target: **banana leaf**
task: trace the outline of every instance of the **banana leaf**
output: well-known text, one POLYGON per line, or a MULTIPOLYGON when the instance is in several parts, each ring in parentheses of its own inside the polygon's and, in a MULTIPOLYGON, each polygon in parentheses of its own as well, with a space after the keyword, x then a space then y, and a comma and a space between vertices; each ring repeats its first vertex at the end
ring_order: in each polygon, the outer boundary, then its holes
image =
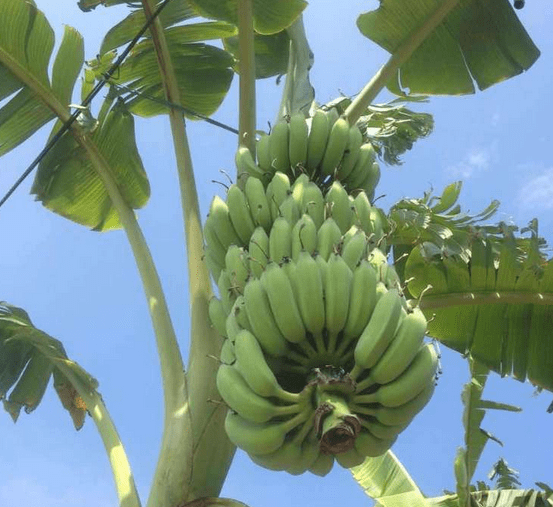
POLYGON ((511 376, 521 381, 528 380, 536 386, 553 391, 553 262, 541 251, 542 245, 537 235, 537 224, 530 228, 531 238, 515 237, 513 231, 504 224, 499 224, 499 234, 488 233, 484 230, 475 229, 468 235, 469 261, 457 256, 429 255, 424 243, 411 250, 406 261, 404 274, 410 294, 415 298, 420 298, 421 309, 429 319, 428 334, 454 350, 471 356, 502 376, 511 376))
MULTIPOLYGON (((521 489, 513 489, 511 490, 489 490, 472 492, 473 505, 477 505, 480 507, 552 507, 553 501, 546 493, 530 489, 525 490, 521 489)), ((430 498, 428 500, 430 507, 459 507, 459 497, 455 494, 438 497, 430 498)))
MULTIPOLYGON (((307 2, 303 0, 253 0, 253 14, 254 30, 258 33, 265 35, 269 35, 280 32, 292 24, 295 20, 307 6, 307 2)), ((201 16, 226 21, 237 25, 237 10, 238 0, 190 0, 190 2, 201 16)))
POLYGON ((0 395, 5 409, 16 422, 23 407, 28 414, 39 405, 50 380, 53 376, 55 389, 63 406, 68 412, 77 431, 83 426, 86 414, 86 405, 66 374, 68 370, 79 383, 91 392, 97 390, 98 382, 80 366, 68 358, 61 342, 34 327, 27 313, 23 310, 4 302, 0 302, 0 395))
MULTIPOLYGON (((508 0, 460 0, 443 21, 420 45, 387 84, 390 91, 398 95, 404 94, 406 89, 411 94, 436 95, 455 95, 475 93, 474 83, 482 90, 519 74, 530 68, 540 55, 539 51, 520 22, 508 0)), ((445 3, 437 0, 422 0, 415 2, 408 0, 382 0, 376 10, 362 14, 358 17, 357 24, 361 33, 394 55, 419 33, 423 24, 445 3)))

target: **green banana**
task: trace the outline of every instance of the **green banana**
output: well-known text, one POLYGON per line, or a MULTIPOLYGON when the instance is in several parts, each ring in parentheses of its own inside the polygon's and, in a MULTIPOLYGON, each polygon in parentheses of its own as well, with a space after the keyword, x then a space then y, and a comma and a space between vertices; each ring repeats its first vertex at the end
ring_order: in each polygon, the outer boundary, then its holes
POLYGON ((327 218, 319 229, 317 235, 317 250, 319 254, 325 261, 329 259, 330 255, 337 252, 341 241, 342 234, 339 227, 333 218, 327 218))
POLYGON ((206 246, 204 248, 204 258, 206 265, 214 280, 217 281, 219 276, 221 272, 224 268, 224 256, 223 259, 223 264, 220 263, 221 259, 220 254, 223 252, 215 252, 217 251, 206 246))
POLYGON ((290 465, 300 459, 301 451, 301 446, 297 445, 293 440, 288 440, 283 443, 283 445, 270 454, 259 455, 251 454, 249 455, 251 460, 258 465, 270 470, 279 471, 287 470, 290 465))
POLYGON ((379 280, 384 283, 387 288, 395 288, 400 290, 401 284, 399 277, 393 266, 387 263, 387 255, 378 248, 374 248, 370 253, 368 259, 370 263, 374 266, 377 271, 379 280))
POLYGON ((255 162, 249 149, 244 146, 239 146, 235 155, 235 166, 236 164, 238 178, 245 174, 261 181, 267 183, 269 176, 266 170, 261 169, 255 162))
POLYGON ((292 250, 291 252, 292 238, 292 228, 289 222, 283 217, 278 217, 274 222, 270 232, 269 241, 269 254, 272 261, 279 263, 286 259, 291 258, 292 250))
POLYGON ((337 172, 337 168, 344 154, 348 142, 350 125, 347 119, 343 117, 341 117, 336 120, 331 129, 323 158, 320 165, 320 169, 321 177, 324 178, 328 176, 335 177, 337 172))
POLYGON ((281 172, 276 172, 268 185, 266 190, 267 202, 268 200, 271 214, 271 220, 274 222, 280 215, 279 208, 290 193, 290 181, 287 175, 281 172))
POLYGON ((292 194, 289 194, 286 198, 282 203, 279 208, 280 216, 284 217, 290 224, 292 228, 299 219, 302 213, 299 205, 292 194))
POLYGON ((245 185, 244 192, 252 218, 256 226, 262 226, 268 234, 270 230, 272 223, 270 208, 269 204, 263 183, 259 180, 255 178, 247 178, 245 185))
POLYGON ((210 320, 212 324, 220 335, 223 337, 226 337, 226 322, 227 314, 224 309, 221 300, 215 297, 212 297, 209 303, 208 311, 210 320))
POLYGON ((348 186, 344 182, 347 180, 359 156, 361 147, 363 143, 363 135, 357 125, 353 125, 349 128, 348 135, 348 140, 345 151, 337 172, 337 178, 344 186, 348 186))
POLYGON ((289 126, 290 135, 289 136, 289 160, 290 166, 293 172, 300 172, 304 171, 307 165, 308 128, 305 117, 300 111, 291 116, 289 126))
POLYGON ((305 340, 305 328, 294 295, 293 289, 285 270, 276 263, 271 261, 267 266, 261 277, 261 281, 268 296, 273 315, 278 326, 281 332, 286 339, 294 344, 305 340))
POLYGON ((263 227, 259 226, 254 231, 251 237, 248 250, 250 270, 255 277, 260 278, 261 275, 270 258, 269 241, 269 237, 263 227))
POLYGON ((341 255, 352 271, 353 271, 360 262, 367 257, 368 242, 365 233, 355 225, 353 225, 344 236, 341 255))
MULTIPOLYGON (((430 343, 421 347, 409 367, 398 377, 390 383, 379 386, 378 390, 371 394, 361 394, 354 396, 354 403, 379 403, 384 406, 394 408, 405 404, 418 395, 430 382, 434 382, 436 374, 438 361, 437 354, 434 345, 430 343)), ((358 389, 362 390, 362 383, 358 383, 358 389)))
POLYGON ((273 127, 269 136, 269 151, 271 159, 271 165, 275 171, 279 171, 285 173, 290 173, 289 147, 290 131, 288 122, 284 121, 278 121, 273 127))
POLYGON ((331 470, 334 464, 334 455, 320 453, 314 462, 309 469, 309 471, 318 476, 323 477, 327 475, 331 470))
POLYGON ((220 354, 220 359, 221 363, 228 365, 232 365, 236 359, 234 351, 234 347, 230 339, 225 339, 222 346, 220 354))
POLYGON ((301 251, 306 251, 310 254, 314 254, 317 248, 317 228, 314 222, 310 216, 305 213, 295 224, 292 230, 292 234, 291 255, 293 260, 296 262, 301 251))
POLYGON ((230 440, 236 445, 249 454, 258 455, 263 455, 272 453, 282 446, 286 438, 286 434, 305 421, 309 416, 305 413, 300 413, 290 419, 280 422, 272 422, 261 424, 254 423, 246 419, 235 413, 228 412, 225 421, 225 429, 230 440))
POLYGON ((251 236, 256 226, 255 225, 245 196, 241 189, 236 184, 232 184, 229 188, 227 194, 227 204, 229 211, 230 219, 233 226, 241 241, 242 245, 248 245, 251 236))
POLYGON ((342 234, 345 234, 347 230, 352 226, 354 217, 352 206, 348 194, 342 185, 338 181, 334 181, 325 196, 325 200, 331 216, 339 227, 342 234))
POLYGON ((238 295, 230 279, 229 273, 223 270, 220 275, 217 284, 219 289, 219 293, 225 313, 228 315, 230 312, 238 295))
POLYGON ((330 131, 329 119, 326 113, 320 109, 316 111, 311 119, 310 124, 307 154, 307 167, 310 177, 313 178, 318 174, 318 167, 324 156, 325 151, 330 131))
POLYGON ((239 237, 231 221, 229 210, 227 203, 216 194, 211 202, 209 214, 206 220, 206 225, 208 228, 212 228, 224 249, 227 250, 231 244, 235 244, 239 246, 246 246, 239 237), (207 225, 209 221, 210 225, 208 227, 207 225))
POLYGON ((272 370, 268 365, 260 345, 256 337, 250 332, 244 329, 237 334, 234 346, 236 361, 234 365, 254 392, 259 395, 266 398, 272 397, 276 397, 286 402, 295 404, 300 402, 301 396, 297 393, 291 393, 281 388, 272 370))
POLYGON ((303 214, 303 195, 306 187, 310 182, 310 181, 306 173, 301 173, 295 180, 291 187, 291 192, 294 199, 297 203, 303 214))
POLYGON ((216 282, 220 273, 220 269, 223 269, 226 252, 226 248, 221 243, 218 238, 214 227, 213 220, 210 220, 207 216, 204 227, 203 232, 205 243, 204 251, 206 255, 206 261, 213 265, 207 265, 216 282), (210 259, 207 259, 208 254, 210 259))
POLYGON ((337 337, 344 327, 347 319, 350 299, 351 287, 353 275, 351 270, 341 256, 336 254, 331 254, 328 260, 328 266, 325 274, 324 283, 325 315, 325 326, 328 333, 329 341, 328 350, 331 354, 335 350, 337 337))
POLYGON ((308 214, 313 220, 318 230, 325 220, 325 204, 324 197, 318 185, 311 181, 309 181, 303 190, 302 200, 302 204, 301 206, 302 212, 308 214))
POLYGON ((385 439, 378 438, 365 429, 359 433, 355 441, 354 447, 362 456, 369 457, 377 457, 387 452, 397 439, 397 436, 385 439))
POLYGON ((274 318, 271 308, 269 299, 260 279, 251 279, 246 285, 244 292, 245 303, 247 315, 253 331, 264 351, 268 354, 275 357, 284 356, 288 349, 288 343, 280 331, 274 318))
POLYGON ((351 402, 349 406, 354 413, 369 415, 374 417, 381 423, 388 426, 393 426, 408 425, 412 420, 427 404, 431 398, 435 389, 435 383, 433 381, 428 383, 420 393, 408 402, 400 406, 392 408, 380 405, 369 404, 369 407, 351 402))
POLYGON ((244 328, 238 323, 237 316, 237 312, 236 301, 231 310, 227 316, 225 324, 226 334, 227 337, 233 344, 238 334, 244 328))
POLYGON ((271 162, 271 158, 269 145, 270 141, 270 135, 263 133, 260 137, 256 144, 257 163, 264 173, 270 176, 276 171, 272 166, 271 162))
POLYGON ((359 338, 354 351, 355 365, 350 375, 355 379, 360 372, 365 369, 372 368, 377 362, 394 337, 402 314, 402 299, 396 290, 392 289, 383 295, 377 302, 372 315, 367 325, 359 338))
POLYGON ((232 244, 227 251, 225 258, 225 268, 229 276, 230 282, 235 291, 242 294, 244 287, 250 275, 249 263, 246 251, 241 247, 232 244))
POLYGON ((367 168, 366 177, 359 185, 362 190, 369 196, 372 196, 374 199, 374 193, 377 186, 380 180, 381 174, 380 168, 378 162, 373 162, 370 167, 367 168))
POLYGON ((401 375, 409 366, 417 354, 423 342, 427 327, 427 321, 423 313, 419 308, 415 308, 411 313, 408 313, 401 323, 394 339, 385 351, 383 355, 370 371, 371 380, 375 383, 382 384, 386 384, 392 381, 401 375))
MULTIPOLYGON (((251 325, 248 318, 247 313, 245 306, 245 299, 243 295, 239 295, 236 299, 233 307, 233 311, 235 316, 236 321, 240 329, 244 329, 251 332, 251 325)), ((234 342, 235 336, 233 340, 234 342)))
POLYGON ((365 181, 367 172, 372 170, 372 164, 374 163, 376 154, 374 149, 371 143, 364 143, 359 150, 359 156, 351 172, 344 182, 350 191, 360 189, 361 183, 365 181))
POLYGON ((377 301, 376 288, 377 279, 375 270, 366 260, 362 260, 361 262, 353 271, 349 309, 347 319, 344 325, 343 336, 343 343, 339 350, 339 354, 343 353, 345 347, 350 341, 359 337, 367 325, 372 315, 377 301))
POLYGON ((344 468, 348 469, 353 467, 358 466, 365 461, 365 456, 358 451, 355 447, 353 447, 345 452, 334 455, 335 460, 344 468))
POLYGON ((322 341, 322 333, 325 325, 325 320, 324 291, 323 280, 319 266, 315 259, 306 251, 304 250, 299 253, 296 265, 296 276, 291 280, 295 298, 306 330, 311 333, 314 337, 321 337, 319 340, 322 341))
POLYGON ((373 223, 371 219, 371 211, 372 207, 368 198, 365 192, 359 192, 354 199, 353 205, 356 224, 363 230, 369 239, 370 242, 374 244, 375 242, 372 238, 374 234, 374 230, 373 223))
POLYGON ((398 425, 390 426, 383 424, 375 418, 369 419, 361 419, 361 423, 362 427, 368 430, 368 432, 375 436, 377 438, 384 440, 391 439, 395 437, 400 433, 405 430, 411 421, 409 421, 406 423, 398 425))
POLYGON ((217 372, 216 382, 219 393, 227 405, 245 419, 254 423, 264 423, 275 417, 282 417, 297 414, 302 408, 298 405, 291 405, 283 406, 275 405, 266 398, 260 396, 251 389, 237 369, 232 365, 221 364, 217 372))

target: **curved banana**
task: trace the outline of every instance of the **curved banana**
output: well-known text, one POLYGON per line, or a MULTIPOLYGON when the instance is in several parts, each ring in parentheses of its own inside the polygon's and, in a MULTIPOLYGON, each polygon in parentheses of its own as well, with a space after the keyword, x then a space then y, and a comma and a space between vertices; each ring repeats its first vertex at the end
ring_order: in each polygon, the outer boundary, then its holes
POLYGON ((330 211, 330 215, 338 225, 342 234, 345 234, 347 230, 352 226, 354 217, 352 206, 347 192, 342 185, 338 181, 334 181, 325 196, 325 201, 330 211))
POLYGON ((294 199, 297 203, 303 214, 303 196, 305 189, 310 182, 309 178, 306 173, 301 173, 295 180, 291 187, 291 192, 294 199))
POLYGON ((236 445, 245 451, 249 454, 259 455, 263 455, 271 453, 275 451, 283 445, 287 433, 306 420, 308 416, 304 413, 300 413, 290 419, 280 422, 257 424, 247 420, 235 413, 229 412, 226 417, 225 422, 225 429, 230 440, 236 445))
POLYGON ((355 365, 350 375, 355 379, 360 372, 365 369, 372 368, 377 362, 394 337, 402 314, 402 299, 396 290, 389 290, 377 302, 372 315, 367 325, 359 338, 354 351, 355 365))
POLYGON ((249 263, 247 255, 244 249, 235 245, 231 245, 227 251, 225 258, 225 268, 229 277, 231 285, 237 293, 242 293, 246 283, 250 275, 249 263))
POLYGON ((226 337, 226 322, 227 314, 224 309, 221 300, 213 296, 210 300, 209 305, 208 312, 211 323, 222 337, 226 337))
POLYGON ((329 259, 330 255, 337 252, 341 241, 342 234, 339 227, 336 223, 333 218, 327 218, 318 231, 317 246, 317 250, 320 256, 324 258, 325 261, 329 259))
POLYGON ((292 230, 292 234, 291 255, 293 260, 297 261, 301 251, 306 251, 310 254, 314 254, 317 248, 317 242, 318 238, 317 233, 317 228, 313 220, 308 214, 304 214, 295 224, 292 230))
POLYGON ((208 222, 211 224, 207 227, 212 227, 216 235, 224 249, 227 250, 231 244, 235 244, 239 246, 246 246, 239 237, 231 221, 229 210, 227 203, 217 195, 215 195, 210 206, 209 214, 206 220, 206 227, 208 222))
POLYGON ((305 117, 300 111, 291 116, 289 126, 289 160, 290 166, 293 172, 296 173, 304 171, 307 166, 308 128, 305 117))
POLYGON ((285 259, 291 258, 292 250, 291 252, 292 238, 292 228, 289 222, 283 217, 278 217, 274 222, 270 232, 269 241, 269 249, 270 259, 278 264, 285 259))
POLYGON ((334 455, 335 460, 344 468, 348 469, 359 465, 365 461, 365 456, 358 451, 355 447, 353 447, 345 452, 334 455))
POLYGON ((320 165, 320 169, 321 177, 324 178, 328 176, 335 177, 337 172, 337 168, 344 154, 348 142, 350 125, 348 119, 341 117, 336 120, 331 129, 323 158, 320 165))
POLYGON ((324 156, 325 151, 330 130, 329 119, 326 113, 318 108, 311 119, 309 133, 307 155, 307 168, 310 176, 313 180, 318 174, 318 167, 324 156))
POLYGON ((227 194, 227 204, 231 222, 243 245, 249 244, 250 237, 256 227, 253 221, 247 201, 245 196, 241 189, 235 184, 232 184, 229 188, 227 194))
POLYGON ((356 125, 352 125, 349 129, 348 136, 348 140, 344 154, 344 155, 337 171, 337 179, 342 182, 343 185, 351 173, 360 153, 360 149, 363 143, 363 136, 360 129, 356 125))
POLYGON ((269 151, 271 159, 271 167, 273 167, 275 171, 279 171, 285 173, 290 173, 289 147, 290 131, 288 122, 283 120, 276 123, 273 127, 269 136, 269 151))
POLYGON ((256 226, 262 226, 268 234, 270 230, 272 223, 270 208, 269 204, 263 183, 259 180, 255 178, 248 178, 245 183, 244 192, 249 208, 251 216, 256 226))
POLYGON ((296 404, 300 402, 301 398, 300 394, 287 392, 280 386, 272 370, 268 365, 260 345, 256 337, 249 331, 243 329, 237 334, 234 345, 234 350, 236 358, 236 362, 234 366, 241 374, 245 380, 254 392, 259 395, 266 398, 271 397, 276 397, 288 403, 296 404))
POLYGON ((325 315, 324 290, 323 281, 318 263, 315 260, 307 251, 304 250, 299 253, 296 265, 296 276, 291 280, 294 293, 304 326, 314 337, 319 337, 322 342, 322 333, 325 326, 325 315))
POLYGON ((350 301, 347 319, 344 325, 343 334, 343 341, 337 354, 341 355, 347 346, 353 339, 357 339, 361 334, 367 325, 372 315, 377 301, 376 288, 377 281, 376 272, 372 266, 366 260, 362 260, 360 264, 353 270, 350 301))
POLYGON ((397 435, 386 439, 378 438, 365 429, 359 433, 355 441, 354 447, 362 456, 369 457, 377 457, 387 452, 397 439, 397 435))
MULTIPOLYGON (((213 220, 210 220, 207 216, 203 230, 203 234, 206 246, 205 245, 204 251, 208 254, 215 265, 215 267, 223 269, 224 265, 224 260, 226 253, 226 249, 222 244, 218 238, 214 227, 213 220)), ((216 282, 218 275, 215 271, 212 271, 210 265, 208 267, 216 282)), ((220 270, 218 272, 220 275, 220 270)))
POLYGON ((373 162, 370 167, 367 168, 366 177, 360 184, 359 187, 366 192, 368 196, 374 197, 375 190, 380 180, 381 174, 380 167, 377 162, 373 162))
POLYGON ((279 208, 280 216, 284 217, 290 224, 292 228, 299 219, 301 215, 301 211, 299 205, 292 194, 289 194, 279 208))
POLYGON ((392 439, 398 436, 401 432, 405 430, 411 421, 409 421, 406 423, 398 425, 390 426, 383 424, 375 418, 369 419, 361 419, 361 423, 362 427, 367 429, 369 433, 370 433, 377 438, 384 440, 392 439))
POLYGON ((222 251, 217 252, 216 250, 205 246, 204 249, 204 258, 207 267, 212 276, 214 281, 217 281, 219 276, 221 272, 224 268, 224 256, 223 259, 223 264, 221 264, 221 257, 222 251))
POLYGON ((341 255, 352 271, 353 271, 360 262, 367 257, 368 242, 365 233, 355 225, 353 225, 344 236, 341 255))
POLYGON ((334 455, 320 453, 314 462, 309 469, 309 471, 318 476, 323 477, 329 473, 333 467, 334 463, 334 455))
POLYGON ((260 278, 261 275, 270 258, 269 237, 263 227, 259 226, 254 231, 250 239, 249 247, 248 249, 250 270, 255 277, 260 278))
POLYGON ((221 273, 217 283, 219 290, 220 299, 221 299, 223 307, 227 315, 231 312, 233 306, 237 296, 238 295, 235 291, 235 289, 226 270, 223 270, 221 273))
POLYGON ((331 354, 335 349, 337 336, 344 327, 347 319, 350 300, 351 285, 353 276, 352 272, 342 257, 336 254, 331 254, 328 260, 324 281, 325 315, 325 325, 329 338, 328 350, 331 354))
POLYGON ((276 218, 280 216, 279 209, 280 206, 288 196, 290 193, 290 181, 287 175, 282 172, 276 172, 268 185, 266 190, 267 202, 268 200, 272 221, 276 220, 276 218))
POLYGON ((260 279, 251 279, 246 285, 244 292, 245 303, 247 315, 253 331, 264 351, 268 354, 276 357, 285 355, 288 349, 288 343, 280 331, 278 327, 272 312, 268 297, 260 279))
POLYGON ((435 381, 438 361, 437 354, 434 345, 430 343, 421 347, 414 359, 407 369, 398 377, 390 383, 379 386, 378 390, 371 394, 362 394, 356 395, 353 399, 355 403, 379 403, 384 406, 394 408, 405 404, 417 396, 430 383, 435 381))
POLYGON ((222 364, 231 365, 235 362, 236 358, 234 352, 234 347, 230 339, 225 339, 222 346, 220 353, 220 360, 222 364))
POLYGON ((245 174, 266 183, 269 179, 267 171, 262 169, 256 164, 250 151, 246 146, 239 146, 235 155, 235 163, 237 170, 237 177, 240 178, 244 174, 245 174))
POLYGON ((376 154, 374 148, 371 143, 364 143, 359 150, 359 156, 350 174, 345 180, 345 184, 350 191, 360 189, 360 185, 365 181, 367 172, 370 171, 375 160, 376 154))
POLYGON ((308 214, 313 220, 318 230, 325 220, 325 200, 320 188, 314 182, 310 181, 303 190, 302 200, 302 204, 301 206, 302 212, 308 214))
POLYGON ((268 296, 273 315, 278 326, 284 337, 290 342, 295 343, 302 342, 305 338, 305 328, 294 295, 291 283, 285 271, 276 262, 271 262, 267 266, 261 277, 261 281, 268 296))
POLYGON ((386 384, 392 381, 401 375, 409 366, 417 354, 423 342, 427 327, 427 321, 423 313, 419 308, 415 308, 410 314, 409 312, 402 321, 392 342, 385 351, 383 355, 370 371, 370 376, 372 381, 379 384, 386 384))
POLYGON ((355 221, 358 226, 363 230, 373 245, 375 244, 375 240, 373 239, 374 231, 373 223, 371 219, 371 211, 372 207, 368 198, 365 192, 359 192, 357 196, 355 197, 353 202, 355 221))
POLYGON ((263 133, 257 142, 256 146, 257 164, 262 170, 269 178, 276 170, 272 167, 271 160, 270 150, 269 146, 270 138, 269 134, 263 133))

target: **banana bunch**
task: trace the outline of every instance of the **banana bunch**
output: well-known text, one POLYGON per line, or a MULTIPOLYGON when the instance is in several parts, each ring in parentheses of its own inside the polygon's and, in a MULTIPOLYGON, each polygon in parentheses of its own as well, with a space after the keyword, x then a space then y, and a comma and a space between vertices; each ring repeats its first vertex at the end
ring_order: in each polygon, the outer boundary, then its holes
POLYGON ((313 251, 301 247, 295 258, 290 255, 279 261, 267 260, 260 276, 245 278, 243 247, 230 247, 228 258, 238 267, 228 276, 227 295, 236 290, 233 301, 229 295, 211 301, 210 314, 215 325, 226 338, 217 379, 218 390, 230 409, 226 421, 226 430, 231 441, 248 453, 255 462, 267 468, 299 474, 308 470, 323 475, 327 474, 335 460, 344 467, 357 466, 368 456, 377 456, 386 452, 429 400, 434 389, 438 359, 433 344, 423 344, 427 322, 419 308, 411 309, 397 288, 387 287, 381 279, 382 266, 369 262, 367 236, 355 225, 342 235, 339 226, 330 218, 320 242, 311 242, 313 251), (353 436, 347 444, 336 432, 345 425, 349 425, 353 436))
POLYGON ((376 159, 375 151, 371 143, 364 143, 362 133, 356 125, 350 125, 347 119, 338 115, 337 110, 333 108, 327 111, 318 108, 308 120, 302 113, 295 113, 288 119, 284 119, 275 124, 270 133, 262 135, 256 144, 257 164, 248 148, 242 147, 238 149, 235 159, 236 166, 239 173, 245 173, 261 181, 266 186, 273 175, 277 172, 283 172, 293 181, 303 173, 318 185, 328 187, 334 181, 340 181, 348 192, 364 191, 372 202, 375 189, 380 179, 380 169, 376 159))
POLYGON ((390 229, 384 211, 371 205, 368 195, 361 190, 354 199, 338 181, 334 181, 325 193, 303 173, 291 185, 289 176, 281 172, 276 172, 265 188, 260 179, 248 178, 243 191, 235 183, 229 187, 226 201, 217 195, 212 201, 204 227, 204 235, 206 244, 205 255, 208 267, 220 290, 230 291, 230 296, 242 291, 245 280, 252 275, 259 278, 269 261, 280 262, 288 257, 296 260, 300 251, 318 252, 326 261, 332 251, 347 251, 348 263, 356 262, 358 253, 364 255, 376 248, 385 249, 385 238, 390 229), (352 245, 348 246, 352 238, 352 245))

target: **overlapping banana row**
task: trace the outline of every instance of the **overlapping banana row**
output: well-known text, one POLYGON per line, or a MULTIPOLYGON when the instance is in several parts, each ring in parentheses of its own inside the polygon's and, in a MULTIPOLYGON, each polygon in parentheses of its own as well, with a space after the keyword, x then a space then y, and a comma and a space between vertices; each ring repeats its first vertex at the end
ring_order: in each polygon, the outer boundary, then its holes
POLYGON ((356 125, 350 125, 347 119, 339 116, 334 108, 327 111, 319 109, 308 119, 301 113, 293 114, 288 121, 283 120, 274 125, 270 133, 261 137, 257 144, 257 164, 247 148, 239 148, 236 157, 236 165, 239 170, 267 184, 275 172, 283 172, 293 181, 302 174, 306 175, 319 186, 330 187, 333 181, 340 181, 349 193, 363 190, 372 202, 375 189, 380 179, 380 168, 375 159, 375 151, 371 143, 364 141, 362 133, 356 125))
POLYGON ((432 345, 423 343, 427 322, 418 308, 410 309, 397 288, 386 287, 381 278, 381 256, 367 255, 367 236, 356 232, 345 242, 341 251, 328 247, 328 255, 302 247, 295 257, 291 255, 278 261, 269 260, 258 276, 248 276, 232 304, 214 299, 210 309, 214 323, 226 339, 222 351, 217 383, 221 396, 230 408, 226 421, 226 429, 230 439, 249 454, 255 462, 267 468, 299 474, 308 470, 320 475, 328 474, 335 460, 345 467, 356 466, 368 456, 376 456, 385 452, 429 400, 434 388, 437 365, 437 355, 432 345), (347 248, 357 236, 365 238, 363 247, 354 251, 347 248))
POLYGON ((215 280, 219 285, 242 285, 249 272, 258 278, 269 261, 279 262, 286 258, 297 259, 299 251, 303 249, 312 253, 316 251, 327 260, 332 251, 347 251, 346 256, 352 260, 368 241, 368 250, 385 247, 385 236, 389 229, 386 217, 382 210, 371 205, 365 192, 360 191, 354 199, 339 182, 334 182, 324 195, 319 187, 304 174, 297 178, 292 185, 286 174, 277 171, 265 189, 260 180, 248 177, 243 191, 236 185, 230 185, 226 201, 217 196, 213 199, 204 228, 207 264, 215 280))

